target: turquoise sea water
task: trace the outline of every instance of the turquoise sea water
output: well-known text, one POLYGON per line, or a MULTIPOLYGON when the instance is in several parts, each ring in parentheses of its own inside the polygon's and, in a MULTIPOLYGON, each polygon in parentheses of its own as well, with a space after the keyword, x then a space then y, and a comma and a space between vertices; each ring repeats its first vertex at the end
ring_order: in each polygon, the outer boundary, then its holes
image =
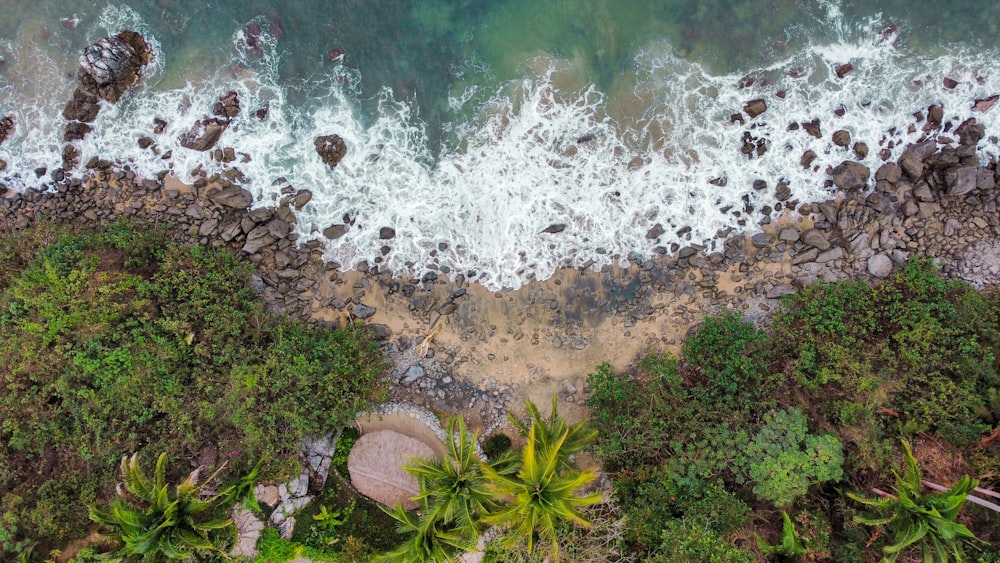
MULTIPOLYGON (((864 163, 877 167, 880 147, 898 155, 901 146, 925 134, 911 114, 942 102, 949 120, 966 119, 975 100, 1000 93, 1000 76, 995 67, 1000 2, 786 0, 394 0, 197 2, 185 0, 122 3, 6 0, 0 24, 0 112, 16 115, 18 131, 0 150, 9 167, 0 181, 16 190, 39 184, 34 170, 59 166, 62 108, 72 89, 77 56, 88 43, 126 28, 138 29, 153 41, 157 56, 140 89, 99 117, 97 131, 79 145, 84 154, 115 158, 151 175, 167 167, 184 179, 193 167, 218 168, 206 155, 181 148, 175 139, 209 110, 215 97, 231 88, 239 91, 245 111, 221 141, 252 158, 240 166, 260 206, 278 197, 278 177, 314 192, 314 199, 299 215, 299 231, 310 238, 347 215, 356 221, 349 234, 328 247, 328 256, 347 267, 379 255, 378 227, 393 226, 398 234, 385 266, 414 276, 430 268, 451 273, 474 271, 489 288, 516 287, 559 266, 642 257, 670 244, 711 243, 720 229, 755 229, 779 179, 789 183, 796 200, 825 198, 823 169, 851 155, 831 144, 829 134, 841 127, 872 148, 864 163), (324 168, 312 150, 313 137, 337 132, 348 142, 349 155, 335 172, 324 168), (175 154, 169 163, 137 147, 136 138, 151 134, 154 116, 171 122, 156 145, 175 154), (764 98, 770 109, 757 119, 732 124, 729 118, 753 98, 764 98), (787 127, 790 123, 821 119, 825 138, 816 139, 787 127), (762 140, 768 152, 749 156, 739 151, 746 136, 762 140), (797 161, 804 150, 817 151, 816 170, 802 170, 797 161), (267 105, 271 112, 264 123, 250 119, 249 112, 267 105), (856 70, 838 79, 832 69, 849 61, 856 70), (247 35, 261 33, 261 50, 247 49, 247 35), (666 229, 657 241, 644 236, 655 223, 666 229), (541 232, 557 222, 568 227, 558 235, 541 232), (768 182, 769 190, 751 189, 759 178, 768 182), (344 57, 329 61, 331 49, 343 49, 344 57)), ((1000 108, 977 115, 995 135, 1000 108)), ((982 147, 984 160, 998 152, 994 141, 982 147)))

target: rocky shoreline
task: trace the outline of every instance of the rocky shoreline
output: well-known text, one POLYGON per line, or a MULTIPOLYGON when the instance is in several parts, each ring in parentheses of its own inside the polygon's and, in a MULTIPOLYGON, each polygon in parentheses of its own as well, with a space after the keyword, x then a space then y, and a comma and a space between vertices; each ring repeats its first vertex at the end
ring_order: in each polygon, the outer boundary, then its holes
MULTIPOLYGON (((783 296, 817 279, 883 278, 911 255, 929 254, 940 260, 944 274, 984 287, 1000 283, 1000 225, 997 163, 980 165, 977 148, 986 132, 973 118, 961 124, 941 123, 939 106, 915 116, 929 138, 906 148, 896 162, 886 162, 874 171, 853 160, 816 174, 817 182, 827 182, 836 195, 830 201, 798 203, 783 183, 755 182, 754 189, 770 191, 774 197, 756 234, 720 233, 721 249, 716 252, 698 244, 662 246, 663 253, 621 267, 566 269, 516 291, 491 292, 459 275, 452 281, 431 272, 420 278, 401 278, 364 262, 354 271, 341 271, 341 264, 324 261, 321 240, 300 241, 294 230, 296 211, 308 202, 312 193, 286 185, 281 199, 263 207, 240 184, 239 160, 246 157, 224 143, 225 124, 240 110, 238 100, 229 92, 190 135, 190 142, 226 166, 222 175, 193 170, 194 182, 187 185, 164 171, 154 178, 138 177, 126 164, 93 158, 74 171, 71 139, 66 169, 39 174, 39 188, 16 193, 0 185, 0 228, 19 230, 40 219, 75 225, 106 223, 125 216, 168 226, 177 242, 232 250, 258 268, 252 284, 273 313, 290 315, 328 328, 362 320, 393 359, 394 398, 445 413, 463 413, 471 427, 488 432, 504 424, 506 410, 519 411, 524 398, 544 405, 551 394, 559 394, 568 417, 584 416, 585 375, 603 360, 622 370, 648 350, 674 350, 704 315, 733 308, 751 319, 763 319, 783 296)), ((318 156, 333 167, 348 149, 337 136, 316 139, 318 156)), ((832 135, 836 145, 847 149, 851 142, 840 130, 832 135)), ((324 234, 333 241, 348 226, 334 224, 324 234)), ((658 240, 666 231, 652 228, 646 237, 658 240)), ((4 122, 0 141, 17 125, 4 122)), ((767 107, 748 106, 748 115, 763 112, 767 107)), ((807 168, 813 162, 806 153, 800 162, 807 168)), ((385 232, 387 246, 396 234, 385 232)), ((145 148, 158 150, 150 138, 145 148)), ((868 151, 854 144, 854 154, 868 151)))

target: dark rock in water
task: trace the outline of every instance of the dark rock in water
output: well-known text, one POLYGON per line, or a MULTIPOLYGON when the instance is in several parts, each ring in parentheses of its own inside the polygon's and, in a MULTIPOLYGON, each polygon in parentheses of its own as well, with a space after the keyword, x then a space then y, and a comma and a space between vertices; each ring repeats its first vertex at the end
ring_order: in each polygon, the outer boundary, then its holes
POLYGON ((65 142, 69 142, 82 139, 94 129, 87 123, 76 121, 70 121, 66 126, 64 131, 63 140, 65 142))
POLYGON ((745 122, 745 119, 741 113, 734 113, 730 115, 730 123, 740 123, 742 126, 745 122))
POLYGON ((832 142, 836 145, 842 147, 847 147, 851 142, 851 136, 849 132, 843 129, 835 131, 832 135, 832 142))
POLYGON ((975 118, 970 118, 960 124, 956 131, 959 137, 960 144, 965 145, 970 145, 975 146, 979 141, 985 137, 985 126, 977 122, 975 118))
POLYGON ((334 240, 339 238, 345 235, 348 230, 347 226, 343 224, 335 224, 323 230, 322 233, 324 237, 330 240, 334 240))
POLYGON ((79 60, 80 68, 78 75, 78 88, 86 93, 115 104, 124 94, 138 82, 141 70, 152 58, 152 51, 140 33, 125 30, 112 37, 107 37, 86 48, 79 60))
POLYGON ((817 154, 811 149, 804 152, 800 159, 800 163, 803 168, 807 168, 811 166, 812 162, 817 158, 817 154))
POLYGON ((241 112, 237 92, 230 91, 224 95, 219 97, 213 108, 213 113, 216 117, 205 117, 197 122, 190 130, 181 135, 180 140, 181 145, 187 148, 198 151, 206 151, 212 149, 218 142, 222 135, 228 127, 232 119, 241 112))
POLYGON ((853 147, 855 154, 861 159, 866 158, 869 152, 869 149, 866 143, 862 142, 856 142, 853 147))
POLYGON ((768 110, 764 99, 754 99, 746 102, 743 109, 750 117, 752 119, 768 110))
POLYGON ((876 172, 875 177, 877 181, 887 181, 890 183, 895 184, 901 178, 902 170, 898 164, 894 163, 884 163, 876 172))
POLYGON ((317 137, 314 141, 315 150, 319 155, 324 163, 331 168, 335 168, 346 155, 347 151, 347 147, 345 141, 338 135, 334 134, 317 137))
POLYGON ((151 137, 145 136, 138 139, 138 146, 143 149, 147 149, 155 142, 151 137))
POLYGON ((218 99, 213 108, 213 114, 229 121, 239 115, 240 111, 240 106, 238 96, 235 91, 230 91, 218 99))
POLYGON ((802 127, 807 133, 819 140, 822 136, 820 122, 818 118, 809 122, 805 122, 801 123, 802 127))
POLYGON ((160 118, 154 118, 154 125, 153 132, 158 135, 163 133, 166 128, 168 124, 166 121, 160 118))
POLYGON ((986 98, 980 99, 976 99, 972 107, 973 111, 984 112, 989 111, 1000 97, 1000 95, 994 95, 986 98))
POLYGON ((259 120, 263 121, 267 118, 269 111, 269 103, 254 112, 254 117, 259 120))
POLYGON ((870 170, 865 166, 859 163, 851 161, 844 161, 834 168, 831 173, 834 184, 839 188, 846 191, 858 189, 862 189, 867 186, 868 179, 870 178, 870 170))
POLYGON ((780 182, 776 187, 775 192, 775 200, 782 202, 787 201, 791 196, 791 190, 788 184, 784 182, 780 182))
POLYGON ((7 162, 1 159, 0 160, 0 172, 6 170, 8 165, 7 162))
POLYGON ((666 232, 665 230, 659 222, 647 231, 646 236, 647 239, 656 239, 666 232))
POLYGON ((237 186, 232 186, 213 193, 208 198, 218 205, 236 209, 246 209, 253 203, 253 195, 248 191, 237 186))
POLYGON ((301 190, 296 193, 293 199, 293 205, 296 210, 301 210, 305 205, 311 201, 313 194, 310 190, 301 190))
POLYGON ((379 239, 384 240, 392 239, 397 235, 394 229, 390 227, 381 227, 379 233, 379 239))
POLYGON ((943 106, 936 104, 929 106, 928 111, 927 119, 929 124, 935 127, 940 127, 943 119, 943 106))
POLYGON ((77 121, 89 123, 95 120, 100 109, 99 98, 95 96, 88 94, 78 88, 74 90, 72 97, 67 103, 63 111, 63 116, 70 121, 77 121))
POLYGON ((566 229, 566 224, 552 224, 541 231, 544 233, 556 234, 562 232, 566 229))
POLYGON ((13 116, 8 116, 0 119, 0 145, 4 142, 13 134, 15 126, 15 122, 13 116))
POLYGON ((342 48, 338 47, 334 47, 329 50, 325 58, 329 61, 336 61, 340 60, 342 62, 346 55, 346 51, 342 48))
POLYGON ((835 67, 835 73, 838 78, 842 78, 855 69, 851 63, 845 63, 835 67))
POLYGON ((943 84, 944 88, 949 90, 953 89, 957 87, 959 83, 955 80, 949 77, 943 77, 943 84))
POLYGON ((207 118, 197 122, 191 129, 180 137, 180 144, 186 148, 198 151, 207 151, 215 146, 228 126, 228 122, 219 119, 211 118, 207 118))

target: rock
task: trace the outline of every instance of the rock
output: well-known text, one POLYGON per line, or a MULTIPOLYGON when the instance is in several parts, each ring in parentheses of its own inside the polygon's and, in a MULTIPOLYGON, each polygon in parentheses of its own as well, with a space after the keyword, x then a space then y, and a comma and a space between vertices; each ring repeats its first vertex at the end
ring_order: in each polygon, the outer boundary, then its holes
POLYGON ((764 248, 772 244, 774 240, 774 236, 768 233, 756 233, 751 237, 751 241, 754 246, 758 248, 764 248))
POLYGON ((932 126, 936 127, 940 127, 941 123, 943 119, 943 107, 938 104, 934 104, 928 107, 928 123, 932 126))
POLYGON ((986 112, 990 110, 994 105, 999 98, 1000 100, 1000 95, 994 95, 986 98, 980 99, 976 99, 972 107, 973 111, 982 112, 986 112))
POLYGON ((265 247, 271 244, 276 240, 271 234, 266 225, 259 225, 251 230, 247 235, 247 239, 242 249, 246 254, 255 254, 265 247))
POLYGON ((977 171, 976 187, 983 191, 993 190, 996 184, 993 171, 992 171, 987 168, 979 168, 977 171))
POLYGON ((788 295, 796 293, 797 289, 793 286, 789 284, 780 284, 768 290, 765 295, 769 299, 778 299, 785 295, 788 295))
POLYGON ((374 339, 379 342, 387 342, 392 335, 392 330, 388 325, 376 323, 365 324, 365 329, 369 331, 374 339))
POLYGON ((293 205, 296 210, 301 210, 305 205, 310 202, 314 194, 309 190, 301 190, 296 193, 292 201, 293 205))
POLYGON ((566 225, 560 223, 556 224, 551 224, 540 232, 554 234, 562 232, 566 229, 566 225))
POLYGON ((891 259, 884 253, 879 253, 868 258, 867 263, 868 272, 873 276, 879 278, 887 278, 891 273, 893 264, 891 259))
POLYGON ((936 142, 932 139, 911 145, 905 149, 899 159, 898 164, 907 174, 911 179, 916 180, 922 176, 924 168, 924 161, 934 153, 936 148, 936 142))
POLYGON ((314 141, 315 149, 324 163, 332 169, 336 167, 342 159, 346 156, 347 150, 346 142, 339 136, 335 135, 318 136, 314 141))
POLYGON ((279 500, 279 494, 278 487, 273 485, 266 485, 258 484, 254 490, 255 496, 259 503, 272 508, 278 504, 279 500))
POLYGON ((73 93, 63 110, 63 114, 64 118, 70 121, 76 121, 89 123, 95 120, 100 110, 99 99, 98 97, 88 94, 77 88, 73 93))
POLYGON ((853 149, 858 158, 862 159, 866 158, 869 153, 869 148, 866 143, 862 142, 856 142, 853 147, 853 149))
POLYGON ((237 538, 235 544, 229 554, 238 559, 252 559, 257 555, 256 545, 260 535, 264 528, 264 522, 258 519, 251 510, 241 506, 235 506, 232 512, 232 521, 236 532, 237 538))
POLYGON ((334 240, 339 238, 345 235, 348 230, 348 226, 343 224, 334 224, 327 228, 322 231, 324 237, 330 240, 334 240))
POLYGON ((838 78, 842 78, 855 69, 851 63, 845 63, 835 67, 835 73, 838 78))
POLYGON ((154 118, 153 123, 154 124, 153 131, 156 135, 162 134, 165 130, 168 124, 166 121, 160 118, 154 118))
POLYGON ((803 129, 810 135, 818 139, 822 138, 821 128, 820 124, 820 120, 818 118, 809 122, 805 122, 801 123, 803 129))
POLYGON ((851 136, 849 132, 845 130, 841 129, 836 131, 832 135, 832 142, 836 145, 842 147, 846 147, 850 145, 851 141, 851 136))
POLYGON ((220 97, 213 107, 213 114, 228 122, 240 114, 240 107, 238 95, 235 91, 230 91, 220 97))
POLYGON ((414 364, 409 367, 403 375, 401 379, 401 384, 406 385, 410 385, 425 375, 425 371, 423 367, 418 364, 414 364))
POLYGON ((69 121, 64 129, 63 140, 65 142, 69 142, 82 139, 94 129, 87 123, 79 121, 69 121))
POLYGON ((138 139, 138 146, 142 149, 146 149, 150 147, 154 142, 152 138, 147 136, 143 136, 138 139))
POLYGON ((390 227, 381 227, 379 233, 379 239, 384 240, 392 239, 397 235, 394 229, 390 227))
POLYGON ((743 111, 749 115, 751 119, 752 119, 768 110, 764 99, 755 99, 747 102, 744 106, 743 111))
POLYGON ((945 89, 951 90, 957 87, 959 83, 955 80, 949 77, 943 77, 942 83, 945 89))
POLYGON ((90 95, 115 104, 131 88, 138 82, 141 70, 152 58, 152 51, 140 33, 125 30, 112 37, 107 37, 86 48, 79 59, 78 84, 77 88, 90 95))
POLYGON ((799 239, 806 244, 822 251, 829 249, 832 246, 825 236, 818 229, 809 229, 802 233, 799 239))
POLYGON ((896 184, 901 177, 902 171, 901 167, 895 163, 883 163, 876 172, 875 177, 876 181, 888 181, 889 183, 896 184))
POLYGON ((976 146, 979 141, 985 137, 985 126, 977 121, 975 118, 970 118, 965 121, 956 129, 956 133, 959 137, 960 144, 976 146))
POLYGON ((788 184, 784 182, 779 182, 776 187, 775 192, 775 199, 780 202, 787 201, 791 196, 791 190, 788 184))
POLYGON ((845 254, 844 248, 837 246, 839 247, 834 247, 820 253, 814 261, 818 263, 824 263, 833 261, 842 258, 845 254))
POLYGON ((645 235, 647 239, 656 239, 665 233, 665 230, 661 224, 657 222, 653 227, 649 229, 645 235))
POLYGON ((847 191, 866 188, 870 175, 870 171, 867 166, 853 161, 844 161, 830 172, 834 183, 838 188, 847 191))
POLYGON ((356 317, 360 319, 366 319, 372 317, 377 311, 377 309, 363 304, 359 304, 353 309, 352 314, 356 317))
POLYGON ((253 197, 250 192, 238 186, 233 186, 214 192, 209 196, 209 200, 220 206, 236 209, 247 209, 253 202, 253 197))
POLYGON ((786 242, 795 242, 799 240, 800 234, 798 228, 794 227, 787 227, 780 230, 778 240, 786 242))
POLYGON ((920 181, 913 189, 912 193, 915 198, 923 202, 929 202, 934 200, 934 196, 929 186, 926 181, 920 181))
POLYGON ((189 131, 181 135, 179 140, 181 145, 189 149, 203 152, 211 149, 216 145, 228 126, 228 122, 215 118, 206 118, 198 121, 189 131))
POLYGON ((405 509, 412 510, 418 505, 409 498, 419 494, 420 490, 417 479, 401 468, 411 458, 433 459, 436 457, 431 447, 421 441, 391 430, 381 430, 362 435, 355 444, 348 457, 348 469, 352 483, 361 493, 386 506, 392 507, 401 502, 405 509))
POLYGON ((2 144, 13 134, 15 127, 15 122, 13 116, 8 116, 0 119, 0 144, 2 144))
POLYGON ((811 148, 803 153, 800 159, 800 163, 803 168, 809 168, 813 162, 817 158, 817 154, 811 148))
POLYGON ((970 166, 968 167, 952 167, 944 171, 944 178, 949 194, 956 197, 965 195, 976 189, 977 177, 977 168, 970 166))

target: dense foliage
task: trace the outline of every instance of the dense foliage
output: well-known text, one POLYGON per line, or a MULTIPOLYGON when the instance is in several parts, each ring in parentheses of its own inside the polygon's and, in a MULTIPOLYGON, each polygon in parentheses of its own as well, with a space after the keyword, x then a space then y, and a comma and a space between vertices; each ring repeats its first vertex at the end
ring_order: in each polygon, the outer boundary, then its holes
MULTIPOLYGON (((644 357, 635 373, 620 374, 603 365, 590 375, 592 423, 599 431, 598 452, 615 485, 627 522, 623 536, 626 551, 642 558, 669 561, 749 561, 784 548, 807 560, 876 560, 892 537, 862 527, 858 504, 846 499, 844 492, 859 491, 867 495, 873 486, 891 487, 891 470, 901 458, 899 435, 910 436, 938 472, 936 478, 948 485, 967 475, 996 475, 1000 469, 997 442, 982 442, 1000 420, 996 399, 1000 385, 1000 299, 962 282, 942 279, 929 259, 913 259, 879 285, 862 281, 818 282, 786 297, 767 328, 756 327, 730 312, 708 318, 682 345, 680 359, 660 354, 644 357), (776 509, 788 511, 786 520, 776 509)), ((996 516, 967 507, 964 523, 981 538, 995 542, 996 516)))
POLYGON ((112 497, 117 460, 136 451, 143 463, 152 463, 157 453, 167 451, 171 467, 182 467, 181 459, 218 466, 229 457, 228 475, 244 474, 257 459, 265 459, 265 468, 273 477, 291 472, 302 438, 344 425, 358 409, 384 396, 384 359, 366 331, 351 328, 335 331, 321 330, 267 314, 249 285, 250 271, 228 252, 180 247, 149 227, 117 223, 97 232, 71 234, 43 225, 24 232, 0 234, 0 422, 0 555, 15 552, 30 536, 58 544, 86 534, 85 506, 112 497))

